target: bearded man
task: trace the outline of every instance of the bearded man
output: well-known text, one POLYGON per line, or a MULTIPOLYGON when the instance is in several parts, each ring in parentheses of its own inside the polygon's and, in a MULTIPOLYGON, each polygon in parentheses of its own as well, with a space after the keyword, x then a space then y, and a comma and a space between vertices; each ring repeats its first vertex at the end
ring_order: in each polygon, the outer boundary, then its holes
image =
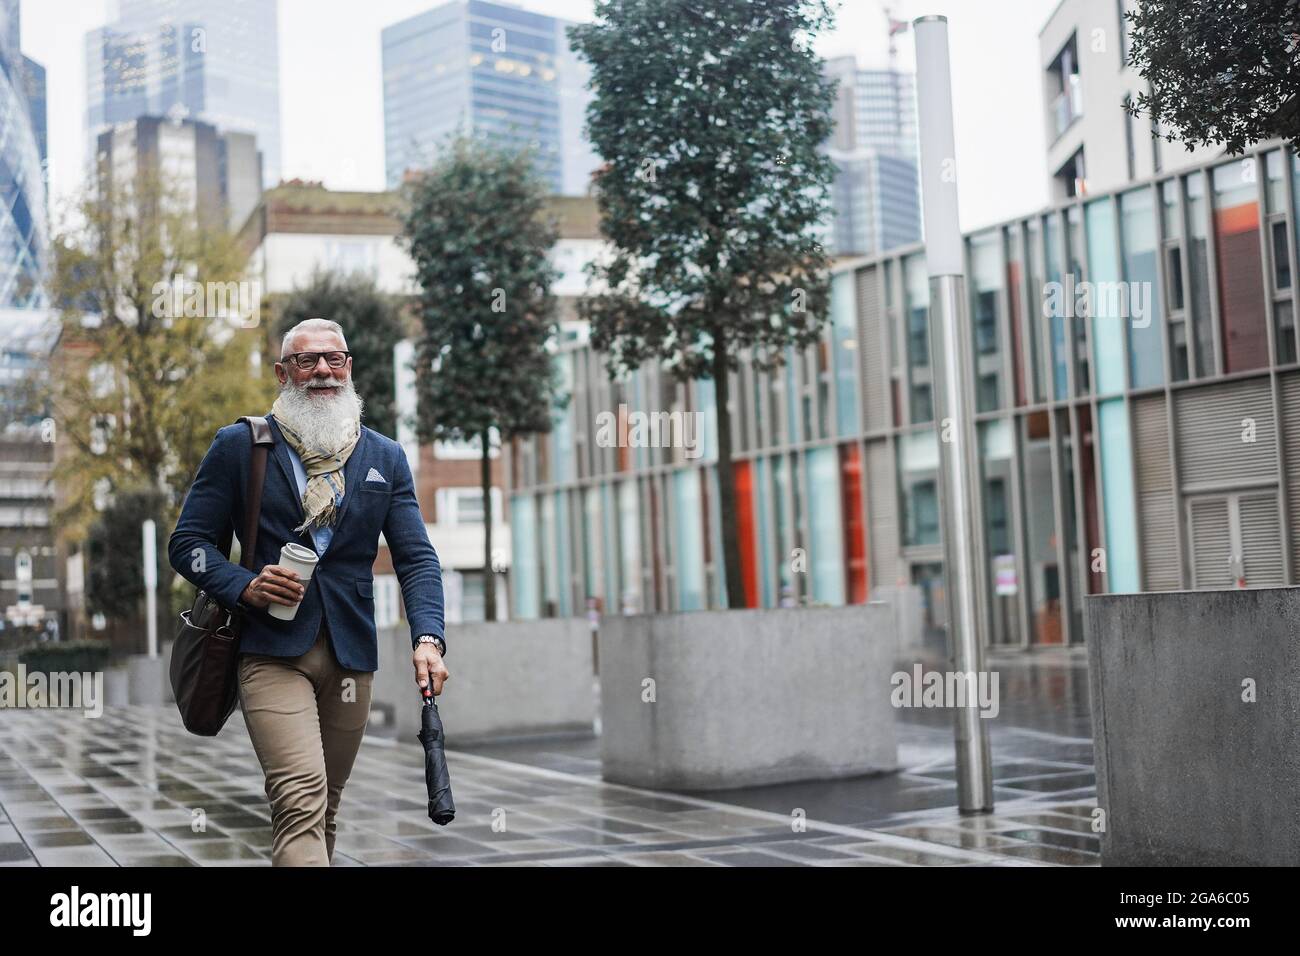
POLYGON ((330 865, 340 799, 368 722, 373 674, 378 666, 372 571, 381 531, 398 577, 411 630, 416 683, 439 694, 446 679, 443 600, 440 565, 421 516, 410 469, 401 445, 361 425, 362 404, 351 381, 352 360, 339 324, 314 317, 297 324, 283 338, 281 360, 273 366, 282 389, 267 419, 275 439, 264 481, 253 572, 226 558, 220 544, 244 529, 244 500, 252 448, 249 428, 241 422, 220 429, 201 463, 169 543, 169 559, 176 571, 224 605, 244 611, 239 663, 240 707, 263 773, 272 816, 272 865, 330 865), (277 564, 287 541, 315 550, 319 560, 305 585, 294 570, 277 564), (272 605, 299 606, 292 621, 279 620, 266 611, 272 605))

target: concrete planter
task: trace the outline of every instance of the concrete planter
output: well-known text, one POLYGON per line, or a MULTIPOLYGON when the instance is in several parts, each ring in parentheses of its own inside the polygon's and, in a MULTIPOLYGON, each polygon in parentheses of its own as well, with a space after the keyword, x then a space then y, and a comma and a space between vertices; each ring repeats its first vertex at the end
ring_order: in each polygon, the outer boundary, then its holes
POLYGON ((1089 596, 1085 605, 1098 801, 1106 816, 1101 842, 1104 865, 1300 865, 1300 640, 1295 623, 1300 617, 1300 588, 1089 596), (1253 682, 1255 701, 1247 702, 1247 681, 1253 682))
MULTIPOLYGON (((477 622, 449 625, 447 667, 452 675, 438 701, 449 744, 501 737, 561 733, 594 733, 595 709, 592 632, 586 619, 565 618, 491 623, 477 622)), ((373 704, 391 716, 400 739, 411 739, 419 731, 420 697, 413 675, 409 627, 401 626, 380 632, 380 667, 373 686, 373 704)))
POLYGON ((124 666, 105 668, 104 673, 104 704, 106 709, 130 705, 129 688, 130 683, 128 669, 124 666))
POLYGON ((716 789, 786 781, 835 778, 896 769, 895 715, 889 699, 895 647, 891 609, 882 603, 847 608, 719 611, 603 618, 598 642, 601 671, 601 745, 604 779, 637 786, 688 789, 716 789), (652 680, 653 702, 647 700, 652 680))
POLYGON ((151 658, 143 654, 138 654, 127 657, 128 685, 129 702, 133 705, 161 706, 165 700, 164 685, 168 683, 168 676, 165 669, 165 662, 162 656, 151 658))

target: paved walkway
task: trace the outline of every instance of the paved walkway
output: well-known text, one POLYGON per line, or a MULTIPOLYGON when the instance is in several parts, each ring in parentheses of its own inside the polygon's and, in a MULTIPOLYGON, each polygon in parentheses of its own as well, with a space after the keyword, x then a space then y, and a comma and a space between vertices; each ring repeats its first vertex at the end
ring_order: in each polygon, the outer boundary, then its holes
MULTIPOLYGON (((754 788, 704 796, 649 791, 601 782, 594 741, 523 742, 448 753, 458 817, 449 827, 437 828, 425 815, 420 745, 367 736, 342 801, 335 865, 1097 865, 1098 838, 1091 830, 1093 791, 1090 740, 1078 735, 1078 694, 1063 695, 1066 728, 1039 730, 1012 713, 993 728, 997 813, 963 818, 953 808, 952 738, 948 716, 934 712, 900 712, 900 773, 851 780, 754 788)), ((116 708, 93 720, 72 711, 0 710, 0 866, 269 865, 270 829, 261 773, 238 711, 214 740, 187 734, 170 706, 116 708)), ((1081 660, 1076 653, 999 664, 1047 692, 1045 702, 1025 710, 1038 725, 1061 717, 1052 688, 1077 682, 1081 660)))

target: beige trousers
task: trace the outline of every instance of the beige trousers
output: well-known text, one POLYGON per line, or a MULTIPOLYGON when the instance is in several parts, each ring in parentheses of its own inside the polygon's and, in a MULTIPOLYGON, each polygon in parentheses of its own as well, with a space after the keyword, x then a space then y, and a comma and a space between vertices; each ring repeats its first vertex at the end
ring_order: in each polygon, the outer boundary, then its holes
POLYGON ((272 866, 328 866, 332 858, 336 832, 335 817, 369 717, 373 673, 343 669, 335 657, 324 620, 314 646, 302 656, 290 658, 253 654, 239 655, 240 706, 263 773, 272 817, 272 866))

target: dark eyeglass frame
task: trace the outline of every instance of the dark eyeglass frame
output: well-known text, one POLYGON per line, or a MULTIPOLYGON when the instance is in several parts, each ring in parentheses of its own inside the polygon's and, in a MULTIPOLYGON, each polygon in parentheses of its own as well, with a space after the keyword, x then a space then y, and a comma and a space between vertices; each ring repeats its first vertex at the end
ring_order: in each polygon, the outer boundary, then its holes
POLYGON ((300 370, 309 371, 317 366, 321 357, 325 355, 327 364, 332 369, 342 368, 351 356, 351 352, 346 350, 327 350, 325 351, 292 353, 282 357, 281 362, 286 364, 291 363, 300 370), (329 356, 340 355, 344 357, 335 365, 329 356), (307 356, 311 356, 311 363, 304 365, 300 358, 307 356))

